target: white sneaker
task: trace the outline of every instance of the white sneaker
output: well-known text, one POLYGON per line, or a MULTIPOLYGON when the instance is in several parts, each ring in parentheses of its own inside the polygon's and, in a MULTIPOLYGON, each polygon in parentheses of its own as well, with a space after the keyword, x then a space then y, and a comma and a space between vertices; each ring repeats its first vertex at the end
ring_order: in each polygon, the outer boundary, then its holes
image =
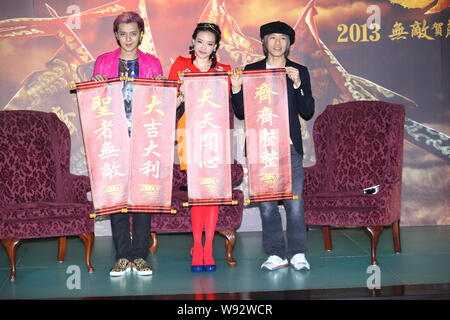
POLYGON ((307 260, 306 259, 305 254, 301 253, 298 253, 291 258, 290 263, 292 267, 296 270, 301 270, 303 269, 310 270, 310 266, 307 260))
POLYGON ((286 259, 282 260, 279 256, 273 255, 272 255, 261 265, 261 269, 274 270, 276 270, 287 266, 288 264, 288 260, 286 259))

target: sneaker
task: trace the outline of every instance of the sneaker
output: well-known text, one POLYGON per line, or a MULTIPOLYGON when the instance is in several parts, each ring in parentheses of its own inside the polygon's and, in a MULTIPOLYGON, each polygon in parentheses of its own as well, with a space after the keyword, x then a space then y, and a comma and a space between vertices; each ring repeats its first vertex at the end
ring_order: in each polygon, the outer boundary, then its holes
POLYGON ((135 271, 140 275, 146 276, 147 275, 152 275, 152 270, 150 266, 147 262, 147 261, 141 258, 140 258, 133 260, 133 271, 135 271))
POLYGON ((132 264, 129 260, 125 258, 122 258, 118 260, 117 261, 113 267, 110 271, 110 276, 115 277, 120 276, 124 276, 124 275, 132 270, 132 264))
POLYGON ((310 270, 310 266, 304 254, 302 253, 298 253, 291 258, 290 263, 292 267, 296 270, 301 270, 303 269, 310 270))
POLYGON ((276 270, 287 266, 288 264, 288 260, 286 259, 282 260, 279 256, 273 255, 272 255, 261 265, 261 269, 274 270, 276 270))

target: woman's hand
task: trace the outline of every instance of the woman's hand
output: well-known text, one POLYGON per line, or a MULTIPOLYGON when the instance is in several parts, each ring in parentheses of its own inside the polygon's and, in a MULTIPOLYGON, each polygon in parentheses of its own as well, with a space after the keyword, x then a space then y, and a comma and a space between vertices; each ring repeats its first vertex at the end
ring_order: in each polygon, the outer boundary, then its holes
POLYGON ((184 102, 184 96, 182 92, 180 91, 177 97, 176 104, 176 108, 178 108, 181 104, 182 103, 184 102))
POLYGON ((299 70, 293 67, 285 67, 287 75, 294 83, 294 85, 296 88, 300 87, 301 83, 300 77, 299 70))
POLYGON ((241 73, 242 70, 238 68, 236 68, 232 70, 232 75, 230 76, 232 88, 233 95, 239 93, 242 87, 243 82, 242 71, 241 73))
POLYGON ((177 99, 176 101, 177 105, 176 103, 176 108, 178 108, 183 102, 184 104, 184 90, 183 85, 181 85, 178 91, 177 99))
POLYGON ((95 81, 98 82, 102 81, 106 81, 108 78, 101 74, 97 74, 91 78, 91 81, 95 81))

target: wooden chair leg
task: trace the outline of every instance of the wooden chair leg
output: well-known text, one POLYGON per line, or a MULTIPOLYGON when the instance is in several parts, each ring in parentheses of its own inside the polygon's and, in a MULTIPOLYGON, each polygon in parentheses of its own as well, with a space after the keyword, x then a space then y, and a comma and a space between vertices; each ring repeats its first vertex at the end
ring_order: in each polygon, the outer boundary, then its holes
POLYGON ((395 253, 401 253, 401 248, 400 229, 400 220, 397 220, 397 221, 393 223, 393 233, 394 249, 395 253))
POLYGON ((327 251, 331 251, 332 249, 331 231, 331 227, 329 226, 322 226, 323 236, 325 248, 327 251))
POLYGON ((149 252, 154 253, 156 253, 158 249, 158 240, 156 232, 151 232, 150 235, 152 240, 152 244, 149 248, 149 252))
POLYGON ((227 262, 229 266, 236 266, 237 262, 235 260, 232 256, 232 251, 233 251, 236 239, 236 231, 234 230, 224 230, 222 231, 218 231, 221 235, 225 237, 226 258, 227 262))
POLYGON ((91 233, 86 233, 78 235, 83 242, 85 247, 86 254, 85 252, 85 260, 88 272, 93 273, 94 272, 94 268, 91 264, 91 254, 95 236, 93 232, 89 232, 91 233))
POLYGON ((368 231, 370 235, 371 245, 371 261, 372 265, 377 265, 376 253, 377 249, 377 245, 379 237, 383 230, 383 226, 367 226, 366 228, 368 231))
POLYGON ((15 259, 16 247, 19 243, 21 239, 1 239, 2 244, 5 248, 6 249, 9 260, 10 266, 10 273, 9 280, 14 281, 16 277, 16 266, 15 259))
POLYGON ((65 260, 66 252, 66 247, 67 237, 59 237, 58 242, 58 253, 57 260, 60 264, 61 263, 65 260))

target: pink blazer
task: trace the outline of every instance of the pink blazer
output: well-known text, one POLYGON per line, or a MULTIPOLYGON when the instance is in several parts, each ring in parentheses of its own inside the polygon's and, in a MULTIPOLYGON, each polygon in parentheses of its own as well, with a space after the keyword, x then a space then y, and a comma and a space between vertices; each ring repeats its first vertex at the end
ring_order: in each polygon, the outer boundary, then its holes
MULTIPOLYGON (((109 78, 113 78, 118 77, 119 68, 119 64, 120 48, 115 50, 101 55, 96 59, 94 67, 93 76, 97 74, 101 74, 109 78)), ((159 59, 150 54, 147 54, 138 49, 139 75, 140 78, 151 78, 163 74, 162 66, 159 59)))

